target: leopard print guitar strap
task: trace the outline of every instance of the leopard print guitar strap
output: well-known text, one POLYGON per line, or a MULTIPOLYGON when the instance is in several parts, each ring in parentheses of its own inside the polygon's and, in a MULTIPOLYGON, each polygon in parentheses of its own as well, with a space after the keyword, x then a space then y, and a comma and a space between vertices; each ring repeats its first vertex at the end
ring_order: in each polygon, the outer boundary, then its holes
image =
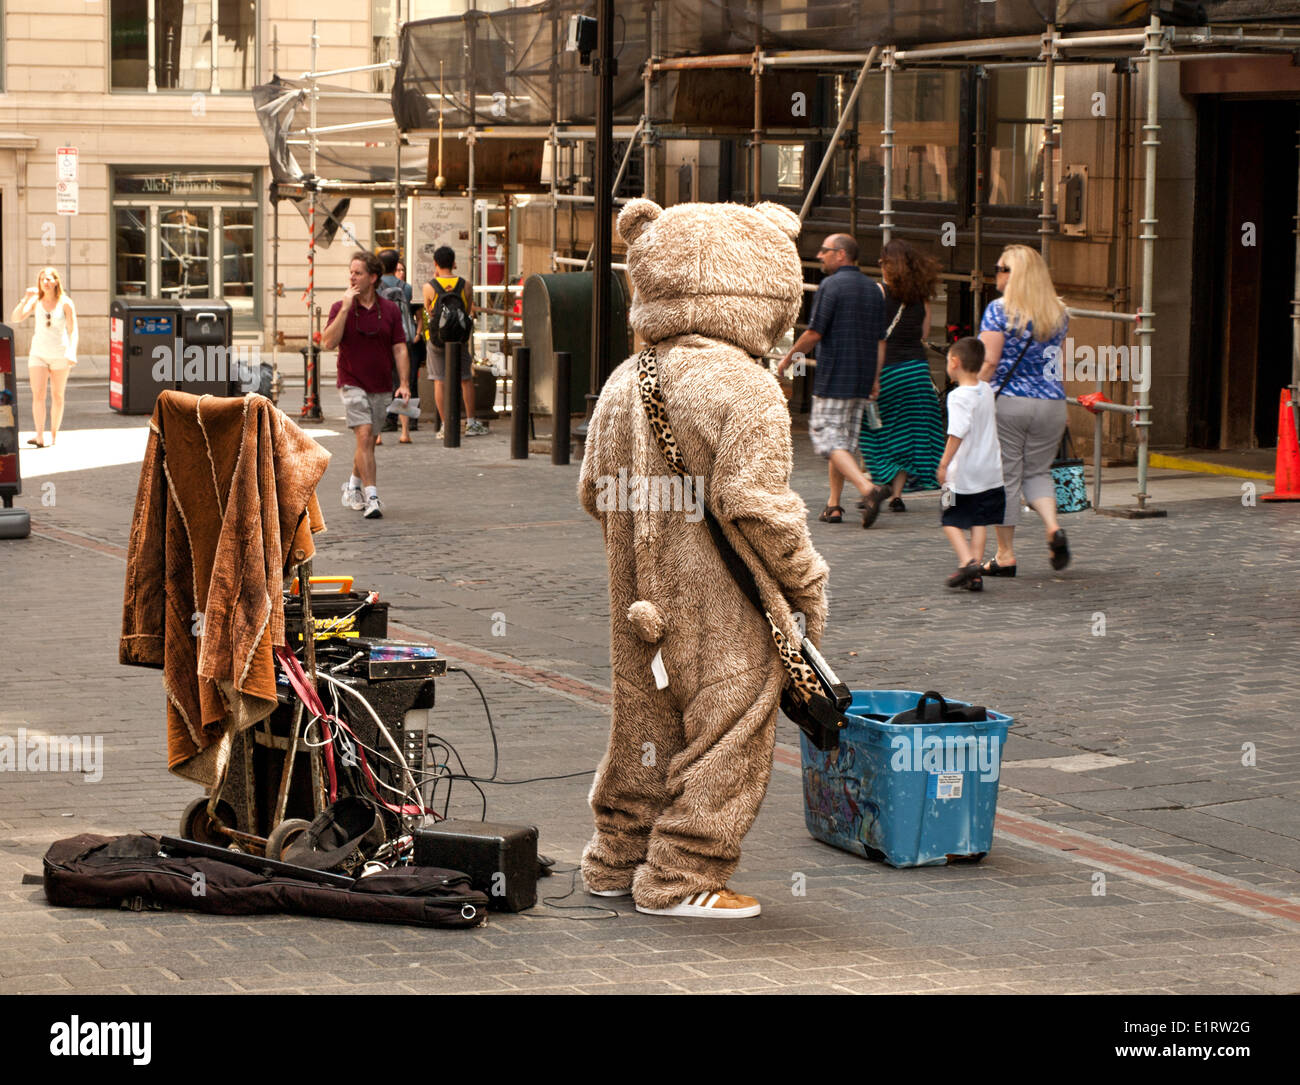
MULTIPOLYGON (((724 560, 742 591, 768 620, 773 640, 795 695, 806 702, 816 695, 825 696, 814 670, 781 630, 770 613, 763 606, 752 575, 731 546, 714 517, 706 506, 705 519, 724 560)), ((669 424, 664 395, 658 378, 655 351, 653 347, 641 351, 637 358, 639 391, 651 430, 667 464, 678 475, 688 477, 688 469, 669 424)))

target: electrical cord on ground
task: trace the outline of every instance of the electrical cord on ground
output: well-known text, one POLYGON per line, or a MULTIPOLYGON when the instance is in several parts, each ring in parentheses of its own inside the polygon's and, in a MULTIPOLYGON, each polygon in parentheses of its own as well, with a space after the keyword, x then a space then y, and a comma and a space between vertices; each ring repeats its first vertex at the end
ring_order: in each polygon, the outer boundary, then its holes
POLYGON ((554 902, 565 900, 574 895, 577 889, 577 875, 580 868, 576 866, 567 870, 551 870, 551 875, 570 873, 571 879, 569 891, 561 896, 541 896, 540 900, 543 906, 563 911, 594 911, 602 914, 595 915, 567 917, 542 914, 534 914, 528 911, 517 913, 521 918, 536 919, 560 919, 564 918, 580 921, 586 921, 616 919, 622 914, 614 909, 599 905, 565 905, 554 902))
MULTIPOLYGON (((483 703, 493 746, 493 769, 490 777, 473 777, 466 775, 456 777, 477 784, 515 785, 575 778, 594 774, 595 769, 567 774, 529 778, 518 780, 502 780, 497 778, 499 767, 499 747, 494 725, 486 697, 481 687, 471 674, 463 668, 449 666, 448 671, 464 674, 476 688, 483 703)), ((465 771, 463 763, 457 753, 457 758, 463 772, 465 771)))

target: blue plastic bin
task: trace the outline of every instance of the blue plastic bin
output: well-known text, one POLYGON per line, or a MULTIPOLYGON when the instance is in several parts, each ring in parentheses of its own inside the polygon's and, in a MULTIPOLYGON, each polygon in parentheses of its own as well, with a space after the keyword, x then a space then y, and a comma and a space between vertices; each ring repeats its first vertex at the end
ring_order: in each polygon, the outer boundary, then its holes
POLYGON ((969 723, 892 724, 891 717, 914 708, 922 694, 913 690, 854 691, 837 750, 822 753, 801 734, 802 764, 806 823, 811 836, 841 849, 897 867, 941 865, 953 859, 978 860, 991 849, 1001 756, 1012 718, 989 710, 987 722, 969 723))

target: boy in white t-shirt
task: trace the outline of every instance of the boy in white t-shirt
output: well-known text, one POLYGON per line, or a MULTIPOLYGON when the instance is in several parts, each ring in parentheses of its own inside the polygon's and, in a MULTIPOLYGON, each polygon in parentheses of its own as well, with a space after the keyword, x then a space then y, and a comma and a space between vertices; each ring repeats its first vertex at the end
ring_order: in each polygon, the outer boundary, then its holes
POLYGON ((946 579, 948 587, 982 591, 981 563, 988 525, 1002 524, 1005 513, 1005 493, 992 387, 977 376, 984 362, 984 346, 977 337, 957 339, 947 355, 947 374, 959 385, 947 394, 948 439, 936 476, 944 488, 941 524, 961 564, 958 571, 946 579), (969 546, 962 531, 970 529, 969 546))

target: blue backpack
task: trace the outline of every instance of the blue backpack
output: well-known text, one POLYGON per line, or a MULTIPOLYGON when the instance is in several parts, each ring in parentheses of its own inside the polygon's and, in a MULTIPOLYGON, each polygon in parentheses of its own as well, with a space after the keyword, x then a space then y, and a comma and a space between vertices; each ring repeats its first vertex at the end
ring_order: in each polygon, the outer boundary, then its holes
POLYGON ((419 336, 418 330, 408 304, 400 281, 393 283, 384 283, 382 277, 376 288, 376 292, 379 296, 395 303, 401 315, 405 339, 408 344, 416 341, 419 336))

